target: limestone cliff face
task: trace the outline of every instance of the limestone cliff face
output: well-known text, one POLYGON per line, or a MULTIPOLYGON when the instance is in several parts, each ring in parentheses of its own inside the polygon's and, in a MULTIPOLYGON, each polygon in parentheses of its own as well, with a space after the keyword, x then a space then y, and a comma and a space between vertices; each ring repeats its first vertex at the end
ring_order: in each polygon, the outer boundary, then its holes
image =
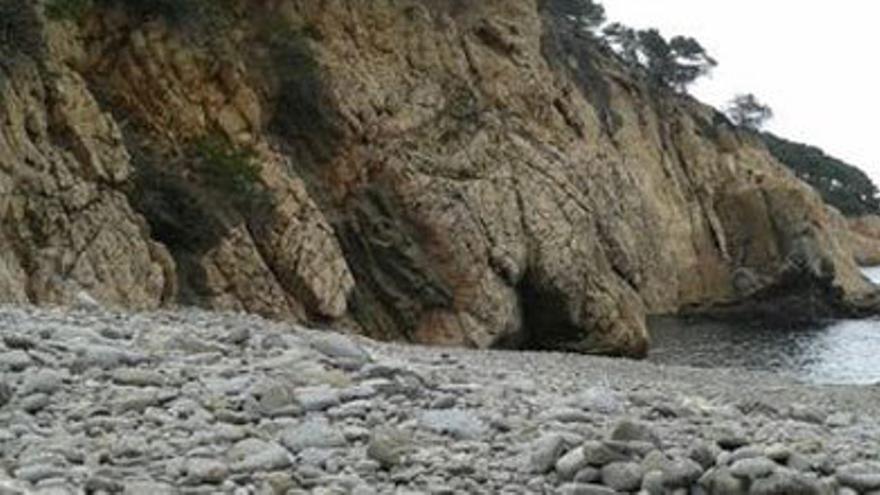
POLYGON ((748 311, 756 300, 798 304, 819 293, 827 302, 822 312, 850 311, 869 291, 845 246, 832 237, 832 220, 817 195, 784 170, 760 145, 734 132, 711 110, 687 98, 654 92, 608 56, 557 29, 536 0, 243 1, 205 41, 167 20, 135 15, 122 7, 92 13, 77 21, 47 21, 37 4, 0 0, 25 20, 6 27, 6 50, 17 55, 0 61, 0 299, 56 303, 71 284, 84 287, 106 302, 142 308, 181 302, 353 327, 376 337, 455 345, 561 347, 590 352, 641 354, 648 344, 644 315, 685 311, 748 311), (238 201, 199 176, 197 142, 216 134, 259 158, 261 202, 238 201), (22 50, 22 39, 40 49, 22 50))
POLYGON ((81 287, 91 290, 97 298, 137 308, 157 307, 167 293, 174 267, 166 249, 151 239, 145 220, 132 209, 121 188, 133 172, 118 124, 98 105, 82 75, 50 56, 36 16, 26 5, 6 2, 0 14, 4 19, 0 69, 0 301, 62 303, 81 287))

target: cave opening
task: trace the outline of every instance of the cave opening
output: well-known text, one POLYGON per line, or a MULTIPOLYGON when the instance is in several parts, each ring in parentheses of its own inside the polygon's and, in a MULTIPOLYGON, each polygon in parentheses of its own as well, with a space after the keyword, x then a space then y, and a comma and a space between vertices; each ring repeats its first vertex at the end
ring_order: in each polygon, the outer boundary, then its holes
POLYGON ((542 283, 531 274, 526 274, 516 287, 519 300, 522 322, 521 330, 515 339, 505 343, 505 347, 518 350, 530 351, 571 350, 584 340, 583 330, 573 322, 566 294, 558 288, 548 286, 542 283))

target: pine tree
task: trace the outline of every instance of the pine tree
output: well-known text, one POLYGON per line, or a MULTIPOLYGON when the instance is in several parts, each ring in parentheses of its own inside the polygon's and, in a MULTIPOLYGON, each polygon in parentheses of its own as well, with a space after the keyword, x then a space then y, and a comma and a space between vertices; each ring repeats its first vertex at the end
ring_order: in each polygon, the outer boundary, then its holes
POLYGON ((753 93, 737 95, 729 104, 726 112, 730 118, 736 125, 753 130, 760 130, 768 120, 772 119, 773 115, 773 110, 768 106, 760 102, 753 93))

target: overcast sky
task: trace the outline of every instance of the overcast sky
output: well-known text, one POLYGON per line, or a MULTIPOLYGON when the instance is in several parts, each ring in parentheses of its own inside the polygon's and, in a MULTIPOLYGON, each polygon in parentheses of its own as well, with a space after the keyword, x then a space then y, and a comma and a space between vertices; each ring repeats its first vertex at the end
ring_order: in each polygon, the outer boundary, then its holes
POLYGON ((668 37, 682 33, 696 37, 720 63, 711 77, 694 86, 690 92, 707 103, 720 108, 737 93, 752 92, 775 110, 776 118, 766 127, 781 136, 819 146, 829 153, 865 170, 880 185, 880 65, 877 54, 880 49, 880 3, 866 0, 838 0, 830 3, 811 0, 603 0, 609 19, 635 27, 657 27, 668 37))

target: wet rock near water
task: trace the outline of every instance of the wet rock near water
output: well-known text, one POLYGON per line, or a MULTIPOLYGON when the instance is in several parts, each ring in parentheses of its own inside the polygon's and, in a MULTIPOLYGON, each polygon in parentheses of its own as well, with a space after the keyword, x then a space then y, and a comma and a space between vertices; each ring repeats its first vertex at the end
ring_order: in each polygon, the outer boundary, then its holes
POLYGON ((120 314, 94 309, 76 310, 0 307, 0 493, 77 494, 298 494, 471 493, 648 494, 868 494, 880 491, 880 461, 878 453, 880 399, 874 388, 808 386, 771 376, 732 370, 699 370, 576 355, 455 350, 383 344, 341 334, 322 332, 248 316, 187 310, 145 314, 120 314))

